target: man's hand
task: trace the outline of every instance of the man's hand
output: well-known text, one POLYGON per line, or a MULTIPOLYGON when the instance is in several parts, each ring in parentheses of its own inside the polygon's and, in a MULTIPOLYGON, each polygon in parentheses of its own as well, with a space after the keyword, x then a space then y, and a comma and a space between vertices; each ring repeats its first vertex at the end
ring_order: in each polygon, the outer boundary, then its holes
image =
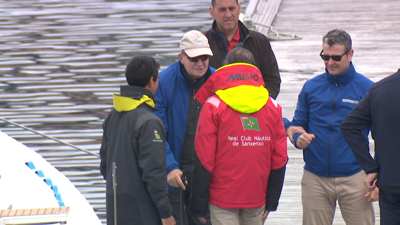
POLYGON ((268 209, 267 211, 266 209, 262 217, 262 224, 264 224, 266 220, 269 213, 268 209))
POLYGON ((379 201, 379 188, 375 188, 375 190, 371 192, 369 190, 364 197, 367 197, 368 198, 368 202, 372 202, 379 201))
POLYGON ((176 225, 176 222, 173 216, 170 216, 170 217, 166 219, 162 219, 162 224, 165 225, 176 225))
POLYGON ((367 192, 372 192, 374 189, 375 191, 377 179, 378 175, 378 173, 368 173, 364 181, 363 182, 366 188, 367 192))
POLYGON ((206 219, 203 217, 197 217, 201 223, 206 224, 206 219))
POLYGON ((297 147, 304 149, 308 147, 308 146, 311 142, 314 138, 315 140, 315 136, 314 134, 310 134, 305 132, 306 133, 303 133, 297 140, 297 144, 296 142, 297 147))
POLYGON ((302 128, 304 127, 298 126, 291 126, 286 130, 287 136, 288 136, 290 141, 293 143, 294 143, 294 140, 293 136, 297 133, 306 133, 306 131, 302 128))
MULTIPOLYGON (((183 173, 182 171, 178 169, 173 169, 167 176, 167 180, 168 184, 174 187, 180 187, 184 190, 186 190, 186 188, 182 181, 181 176, 182 178, 183 173)), ((186 183, 187 185, 187 182, 186 183)))

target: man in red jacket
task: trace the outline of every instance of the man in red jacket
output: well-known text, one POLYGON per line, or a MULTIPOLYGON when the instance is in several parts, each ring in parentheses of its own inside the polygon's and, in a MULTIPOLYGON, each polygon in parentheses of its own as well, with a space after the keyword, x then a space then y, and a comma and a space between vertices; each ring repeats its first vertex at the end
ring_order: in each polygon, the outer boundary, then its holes
POLYGON ((196 97, 203 106, 199 119, 195 141, 195 148, 197 156, 193 173, 192 197, 190 207, 190 211, 204 223, 204 217, 208 209, 208 201, 212 225, 262 224, 270 211, 276 211, 282 188, 286 165, 288 159, 287 150, 286 134, 283 124, 281 107, 270 97, 258 68, 253 65, 255 61, 251 52, 242 48, 236 48, 229 53, 226 60, 227 65, 217 70, 206 82, 198 92, 196 97))

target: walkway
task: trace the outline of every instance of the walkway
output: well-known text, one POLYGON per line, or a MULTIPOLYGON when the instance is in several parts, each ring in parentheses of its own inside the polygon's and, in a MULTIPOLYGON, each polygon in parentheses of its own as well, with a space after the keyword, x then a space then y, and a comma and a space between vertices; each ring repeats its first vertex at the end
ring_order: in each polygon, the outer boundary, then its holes
MULTIPOLYGON (((400 67, 400 13, 400 5, 397 1, 385 0, 354 0, 350 1, 342 0, 335 1, 327 0, 282 0, 275 18, 272 23, 275 30, 287 34, 294 34, 302 36, 302 40, 270 42, 274 51, 281 71, 282 82, 281 91, 277 101, 283 106, 283 116, 292 119, 298 94, 305 81, 323 72, 324 65, 318 54, 322 47, 322 36, 332 29, 339 28, 347 31, 352 36, 354 53, 353 62, 357 71, 365 75, 375 82, 397 71, 400 67)), ((300 184, 304 162, 302 158, 302 151, 294 149, 288 142, 290 160, 287 167, 287 172, 283 191, 278 211, 270 214, 266 224, 301 224, 302 210, 301 203, 300 184)), ((345 224, 338 209, 335 216, 334 225, 345 224)), ((379 224, 379 209, 378 204, 374 203, 376 218, 376 224, 379 224)), ((280 0, 259 0, 261 5, 269 1, 272 6, 280 0)), ((263 9, 263 12, 273 12, 273 10, 263 9)), ((255 9, 261 12, 260 8, 256 7, 255 9)), ((270 20, 269 16, 264 21, 270 20)))

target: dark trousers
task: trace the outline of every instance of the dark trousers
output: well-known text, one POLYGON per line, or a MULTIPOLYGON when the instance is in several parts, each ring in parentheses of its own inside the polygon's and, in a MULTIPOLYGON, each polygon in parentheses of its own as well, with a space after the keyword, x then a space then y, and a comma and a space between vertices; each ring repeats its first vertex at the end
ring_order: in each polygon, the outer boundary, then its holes
MULTIPOLYGON (((175 188, 169 191, 168 196, 176 223, 176 225, 204 225, 199 221, 197 217, 193 216, 188 210, 190 202, 190 197, 192 177, 192 172, 193 166, 191 163, 185 164, 181 163, 180 168, 183 171, 183 175, 187 180, 189 184, 186 186, 186 190, 184 191, 180 188, 175 188), (182 221, 181 214, 181 195, 183 195, 184 202, 187 221, 188 222, 182 221)), ((206 225, 211 225, 210 214, 208 212, 205 218, 207 221, 206 225)))
POLYGON ((381 225, 400 225, 400 194, 397 194, 385 191, 381 189, 379 191, 379 195, 380 217, 380 221, 381 225))
MULTIPOLYGON (((154 206, 154 210, 150 211, 148 206, 142 206, 140 207, 138 202, 135 197, 128 193, 124 193, 120 194, 117 194, 117 221, 118 225, 162 225, 161 219, 156 208, 154 206)), ((107 220, 107 225, 114 225, 114 195, 106 195, 107 220)))
MULTIPOLYGON (((190 201, 190 190, 188 187, 184 192, 181 188, 174 188, 174 190, 170 191, 169 190, 168 198, 169 198, 173 213, 176 223, 176 225, 204 225, 199 221, 197 217, 193 216, 188 210, 190 201), (184 197, 185 210, 187 219, 187 224, 183 223, 182 224, 181 211, 181 200, 180 202, 181 196, 181 192, 183 191, 184 197)), ((205 218, 207 221, 206 225, 211 225, 211 222, 209 212, 205 218)))

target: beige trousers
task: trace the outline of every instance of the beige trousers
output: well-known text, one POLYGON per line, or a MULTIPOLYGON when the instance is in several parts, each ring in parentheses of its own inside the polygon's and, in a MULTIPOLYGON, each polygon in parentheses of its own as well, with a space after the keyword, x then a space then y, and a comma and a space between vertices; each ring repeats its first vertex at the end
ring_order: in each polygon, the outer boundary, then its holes
POLYGON ((337 199, 343 218, 347 225, 371 225, 375 224, 375 217, 372 203, 368 202, 368 198, 364 197, 366 191, 363 182, 366 176, 365 172, 361 171, 358 173, 351 176, 341 177, 324 177, 316 175, 304 169, 302 183, 303 225, 331 225, 333 221, 337 199))
POLYGON ((210 204, 209 209, 210 207, 210 213, 211 221, 212 225, 262 225, 262 216, 265 211, 265 205, 259 208, 251 209, 231 209, 221 208, 217 206, 210 204))

